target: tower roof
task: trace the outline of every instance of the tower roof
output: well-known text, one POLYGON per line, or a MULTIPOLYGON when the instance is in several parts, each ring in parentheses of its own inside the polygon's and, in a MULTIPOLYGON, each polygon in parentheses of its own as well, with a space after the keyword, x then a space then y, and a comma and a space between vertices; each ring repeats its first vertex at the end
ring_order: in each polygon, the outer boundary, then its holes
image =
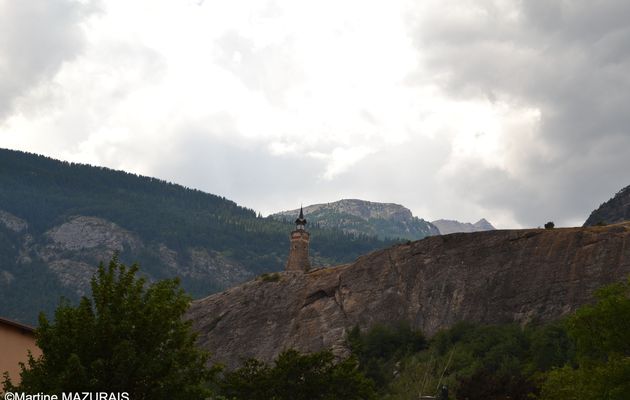
POLYGON ((306 225, 307 223, 306 218, 305 220, 303 213, 303 209, 301 205, 300 212, 300 213, 298 217, 295 221, 295 224, 298 225, 306 225))

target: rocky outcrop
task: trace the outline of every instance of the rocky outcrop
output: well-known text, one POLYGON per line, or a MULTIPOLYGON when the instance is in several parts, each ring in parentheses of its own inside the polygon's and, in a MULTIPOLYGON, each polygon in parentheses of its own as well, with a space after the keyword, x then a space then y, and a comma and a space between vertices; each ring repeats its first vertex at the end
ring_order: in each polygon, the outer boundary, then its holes
MULTIPOLYGON (((109 221, 97 217, 77 216, 64 223, 46 232, 44 236, 48 238, 48 243, 37 250, 39 254, 57 276, 62 285, 73 288, 79 295, 84 295, 89 288, 89 283, 99 262, 110 260, 114 253, 126 251, 132 255, 140 252, 155 255, 164 267, 163 271, 149 271, 145 268, 141 271, 152 281, 153 274, 179 277, 188 281, 204 283, 210 281, 217 287, 226 288, 254 277, 252 273, 239 264, 217 252, 211 252, 205 249, 188 247, 180 254, 161 243, 155 246, 146 244, 134 234, 109 221)), ((136 256, 131 259, 137 260, 136 256)))
MULTIPOLYGON (((311 205, 303 208, 304 214, 309 222, 324 228, 338 228, 348 233, 359 234, 364 234, 381 238, 405 239, 416 240, 427 236, 439 234, 437 228, 425 220, 413 216, 410 210, 401 205, 390 203, 381 203, 355 199, 344 199, 336 202, 311 205)), ((271 217, 280 220, 292 221, 297 217, 299 209, 272 214, 271 217)))
POLYGON ((116 252, 121 252, 126 249, 130 251, 136 251, 143 246, 142 241, 130 232, 109 221, 100 218, 84 216, 74 216, 62 224, 51 229, 44 233, 45 243, 33 246, 33 252, 44 261, 50 270, 57 276, 59 283, 65 287, 70 288, 79 295, 85 295, 89 290, 89 284, 99 262, 108 262, 116 252))
POLYGON ((454 220, 450 220, 442 219, 430 222, 438 228, 439 232, 443 235, 462 232, 464 233, 471 232, 475 232, 486 231, 496 229, 484 218, 483 218, 473 224, 471 223, 464 223, 454 220))
POLYGON ((602 204, 595 210, 590 215, 584 224, 584 226, 591 226, 605 224, 616 223, 624 221, 630 221, 630 186, 628 186, 618 192, 614 197, 602 204))
POLYGON ((100 218, 83 216, 77 216, 72 218, 68 221, 48 231, 45 235, 52 241, 55 248, 63 250, 80 250, 98 248, 102 248, 111 252, 116 251, 122 251, 124 246, 128 246, 132 249, 136 249, 141 245, 141 241, 129 232, 121 228, 117 225, 113 223, 100 218))
POLYGON ((0 223, 10 230, 16 233, 20 233, 24 231, 28 228, 28 224, 20 218, 12 214, 2 210, 0 210, 0 223))
POLYGON ((560 318, 592 299, 593 292, 600 286, 622 279, 630 273, 630 223, 604 227, 540 230, 504 230, 436 236, 375 252, 359 258, 353 263, 304 273, 286 272, 260 278, 194 302, 189 310, 188 317, 199 334, 199 344, 212 353, 212 362, 219 361, 230 367, 238 366, 242 358, 253 357, 267 361, 271 360, 284 349, 295 348, 301 351, 316 351, 330 347, 339 354, 345 353, 345 333, 355 325, 365 329, 378 323, 409 322, 415 327, 430 335, 459 321, 490 323, 514 322, 523 324, 560 318))

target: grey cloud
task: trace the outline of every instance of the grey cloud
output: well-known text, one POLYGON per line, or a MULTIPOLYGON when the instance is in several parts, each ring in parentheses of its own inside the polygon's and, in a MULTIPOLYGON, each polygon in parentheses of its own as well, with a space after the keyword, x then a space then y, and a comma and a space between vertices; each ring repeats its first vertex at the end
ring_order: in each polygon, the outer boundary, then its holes
POLYGON ((155 176, 228 198, 241 205, 261 211, 276 211, 302 202, 306 203, 317 186, 317 175, 324 169, 323 162, 305 157, 299 153, 278 156, 270 154, 264 141, 240 141, 238 135, 230 135, 236 132, 230 116, 224 115, 217 115, 201 124, 176 127, 177 137, 162 154, 155 155, 151 173, 155 176))
POLYGON ((483 16, 465 23, 442 17, 439 13, 414 21, 413 35, 424 63, 424 74, 435 74, 444 89, 453 96, 469 99, 488 99, 541 110, 541 120, 535 139, 542 148, 551 149, 550 155, 534 151, 527 142, 532 138, 518 137, 519 132, 511 132, 511 162, 517 163, 523 174, 505 178, 504 185, 485 185, 486 180, 498 180, 497 172, 480 166, 468 166, 460 171, 462 179, 454 179, 453 185, 472 180, 485 190, 479 201, 504 209, 512 208, 520 224, 538 226, 546 215, 555 215, 561 224, 585 219, 593 208, 630 182, 630 153, 630 114, 627 110, 630 98, 630 3, 624 0, 586 1, 536 1, 513 2, 518 18, 502 14, 493 1, 479 1, 475 4, 484 10, 483 16))
POLYGON ((64 62, 77 56, 83 48, 84 35, 80 25, 85 18, 100 10, 98 1, 84 3, 68 0, 26 0, 24 1, 4 1, 0 3, 0 24, 2 31, 0 38, 0 119, 10 113, 17 98, 42 81, 53 76, 64 62))

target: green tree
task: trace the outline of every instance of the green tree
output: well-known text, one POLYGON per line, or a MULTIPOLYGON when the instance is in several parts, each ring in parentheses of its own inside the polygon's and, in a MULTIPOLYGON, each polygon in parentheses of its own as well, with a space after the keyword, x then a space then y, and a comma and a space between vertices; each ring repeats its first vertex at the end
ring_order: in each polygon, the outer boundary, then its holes
POLYGON ((182 319, 191 299, 181 289, 177 280, 165 280, 147 286, 145 279, 137 277, 138 265, 128 267, 118 262, 116 255, 106 268, 101 262, 91 284, 93 296, 82 298, 78 306, 74 306, 63 300, 56 310, 54 321, 49 321, 42 312, 36 332, 37 343, 43 353, 37 360, 30 356, 27 365, 22 365, 21 383, 15 387, 7 375, 3 383, 4 390, 54 394, 71 391, 90 392, 128 392, 131 399, 202 399, 208 396, 207 383, 215 371, 205 367, 207 356, 195 347, 195 336, 190 329, 190 323, 182 319))
POLYGON ((352 353, 357 356, 361 370, 368 378, 374 381, 379 388, 385 389, 392 376, 397 374, 401 360, 406 356, 421 351, 427 347, 427 340, 421 332, 413 329, 406 323, 399 323, 393 326, 376 325, 367 331, 362 333, 357 326, 348 333, 347 340, 352 353))
POLYGON ((568 364, 562 368, 552 370, 547 376, 543 386, 542 398, 551 400, 580 399, 596 398, 606 400, 630 399, 630 279, 628 281, 607 286, 596 292, 597 304, 582 306, 568 321, 568 332, 575 342, 576 348, 576 360, 575 365, 568 364))
POLYGON ((337 362, 330 350, 309 354, 301 354, 294 350, 287 350, 279 355, 272 367, 254 359, 247 360, 244 366, 232 372, 225 374, 223 381, 219 384, 221 394, 229 399, 244 400, 296 400, 371 399, 375 398, 373 383, 362 375, 358 370, 358 363, 353 357, 337 362))
POLYGON ((403 399, 416 398, 420 395, 436 395, 441 385, 447 385, 451 398, 464 399, 529 399, 539 392, 539 375, 544 371, 564 365, 571 356, 573 346, 561 323, 522 328, 516 325, 485 326, 468 323, 459 323, 433 336, 428 349, 403 357, 398 368, 399 373, 385 375, 389 380, 388 389, 391 399, 403 399))

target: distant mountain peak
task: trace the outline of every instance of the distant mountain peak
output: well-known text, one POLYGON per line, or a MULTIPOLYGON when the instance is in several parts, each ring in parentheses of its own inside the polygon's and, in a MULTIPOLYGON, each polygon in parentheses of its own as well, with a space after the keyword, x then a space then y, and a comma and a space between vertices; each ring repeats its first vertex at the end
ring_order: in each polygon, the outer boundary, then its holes
POLYGON ((481 218, 480 220, 473 224, 473 226, 479 228, 479 231, 490 230, 494 230, 495 228, 491 223, 484 218, 481 218))
POLYGON ((495 230, 494 226, 484 218, 482 218, 473 224, 460 222, 456 220, 439 219, 431 222, 433 225, 437 227, 441 234, 445 235, 446 234, 462 232, 475 232, 482 231, 495 230))
MULTIPOLYGON (((374 202, 360 199, 342 199, 335 202, 316 204, 303 207, 304 215, 313 223, 321 227, 337 228, 349 233, 364 234, 381 238, 399 238, 413 240, 439 234, 438 229, 423 219, 415 217, 409 209, 399 204, 374 202)), ((273 219, 288 220, 296 216, 300 209, 294 209, 270 215, 273 219)))

